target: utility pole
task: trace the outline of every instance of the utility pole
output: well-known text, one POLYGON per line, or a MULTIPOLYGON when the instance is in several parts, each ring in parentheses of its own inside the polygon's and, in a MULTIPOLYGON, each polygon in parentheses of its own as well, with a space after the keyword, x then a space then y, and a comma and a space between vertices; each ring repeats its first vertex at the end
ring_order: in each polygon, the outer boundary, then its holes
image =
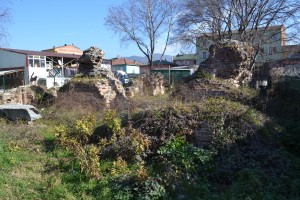
POLYGON ((170 65, 168 66, 169 72, 169 81, 168 79, 169 82, 169 86, 171 82, 171 74, 170 65))
POLYGON ((3 88, 5 94, 5 73, 3 76, 3 88))

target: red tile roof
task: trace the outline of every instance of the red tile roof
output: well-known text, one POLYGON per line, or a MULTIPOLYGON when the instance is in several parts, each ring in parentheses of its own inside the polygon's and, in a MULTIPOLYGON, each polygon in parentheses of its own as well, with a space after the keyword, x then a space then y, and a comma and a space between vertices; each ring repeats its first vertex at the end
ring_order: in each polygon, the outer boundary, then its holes
POLYGON ((143 65, 143 64, 136 61, 134 61, 124 58, 119 58, 115 59, 112 59, 112 66, 117 65, 125 65, 123 64, 128 65, 143 65))
POLYGON ((50 57, 57 57, 74 58, 80 58, 80 55, 65 54, 59 53, 50 52, 42 51, 23 50, 17 49, 4 48, 0 48, 1 49, 8 51, 22 54, 31 55, 47 56, 50 57))

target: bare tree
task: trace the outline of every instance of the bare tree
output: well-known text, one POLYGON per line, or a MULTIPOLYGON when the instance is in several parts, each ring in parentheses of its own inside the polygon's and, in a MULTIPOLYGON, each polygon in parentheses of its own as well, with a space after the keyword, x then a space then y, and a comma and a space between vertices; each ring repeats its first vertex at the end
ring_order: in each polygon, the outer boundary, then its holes
MULTIPOLYGON (((192 43, 196 44, 195 38, 200 36, 205 37, 211 41, 216 42, 222 39, 233 39, 233 31, 237 32, 234 39, 250 43, 254 46, 255 50, 254 60, 259 53, 260 45, 270 39, 270 38, 263 37, 268 30, 275 25, 279 25, 277 31, 295 30, 299 23, 299 17, 300 5, 299 0, 187 0, 182 3, 183 12, 179 15, 176 38, 183 43, 192 43), (284 26, 285 30, 281 30, 282 26, 284 26)), ((290 38, 286 38, 287 41, 292 38, 295 39, 295 34, 290 36, 290 38)))
POLYGON ((8 34, 7 29, 7 25, 9 21, 10 17, 9 7, 8 9, 4 3, 6 2, 1 2, 0 5, 0 44, 7 39, 8 34))
POLYGON ((134 42, 142 53, 147 57, 151 69, 152 67, 154 51, 156 50, 158 41, 164 41, 162 56, 163 56, 167 48, 170 43, 170 39, 173 28, 175 24, 175 18, 177 14, 177 5, 174 0, 129 0, 120 5, 116 6, 112 6, 109 10, 105 22, 106 26, 116 33, 120 35, 121 42, 134 42))

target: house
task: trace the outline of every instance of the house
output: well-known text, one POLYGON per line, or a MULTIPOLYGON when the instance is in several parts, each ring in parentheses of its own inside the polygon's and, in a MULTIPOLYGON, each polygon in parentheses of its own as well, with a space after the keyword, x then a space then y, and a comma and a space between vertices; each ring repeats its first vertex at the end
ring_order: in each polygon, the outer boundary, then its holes
MULTIPOLYGON (((263 65, 263 63, 273 61, 278 61, 283 59, 283 47, 286 46, 286 34, 284 26, 271 26, 265 31, 264 28, 260 28, 257 32, 259 40, 255 41, 254 39, 254 44, 259 44, 260 50, 259 48, 259 53, 256 59, 256 64, 259 66, 263 65)), ((201 36, 196 39, 197 45, 196 49, 197 55, 197 66, 209 57, 209 47, 214 43, 205 36, 201 36)), ((233 29, 232 34, 232 39, 237 39, 238 41, 239 36, 239 32, 233 29)), ((210 32, 205 35, 210 35, 210 32)))
POLYGON ((283 57, 282 64, 285 65, 293 65, 300 64, 300 45, 287 45, 283 47, 283 57))
POLYGON ((284 66, 295 65, 300 65, 300 51, 298 52, 296 52, 289 55, 288 58, 287 58, 282 61, 282 65, 284 66))
POLYGON ((112 70, 112 60, 108 59, 103 59, 101 63, 101 68, 106 68, 104 69, 112 70))
POLYGON ((173 57, 173 62, 179 66, 185 66, 196 65, 197 58, 197 54, 179 54, 173 57))
POLYGON ((141 63, 124 58, 113 58, 111 61, 111 68, 113 72, 119 71, 123 71, 130 75, 139 74, 140 74, 140 65, 142 65, 142 63, 141 63))
MULTIPOLYGON (((155 60, 157 61, 153 61, 152 68, 152 70, 159 69, 168 69, 169 67, 171 68, 177 66, 175 63, 164 60, 155 60)), ((151 69, 150 71, 150 65, 148 64, 146 65, 141 65, 140 68, 140 72, 141 74, 146 73, 150 73, 151 69)))
MULTIPOLYGON (((77 62, 80 56, 80 55, 71 54, 63 53, 59 53, 48 51, 36 51, 15 49, 1 48, 0 51, 0 72, 2 72, 2 79, 1 88, 5 89, 5 85, 4 80, 9 77, 14 78, 11 76, 18 77, 21 79, 22 85, 33 84, 44 86, 48 88, 55 86, 62 86, 70 77, 76 73, 76 69, 78 66, 77 62)), ((9 86, 13 88, 13 85, 9 86)), ((20 81, 17 83, 20 84, 20 81)))
POLYGON ((53 46, 53 48, 44 50, 41 50, 47 52, 51 52, 65 54, 80 55, 80 57, 83 53, 83 51, 79 48, 75 46, 74 45, 74 44, 69 45, 65 44, 64 46, 59 46, 57 47, 53 46))

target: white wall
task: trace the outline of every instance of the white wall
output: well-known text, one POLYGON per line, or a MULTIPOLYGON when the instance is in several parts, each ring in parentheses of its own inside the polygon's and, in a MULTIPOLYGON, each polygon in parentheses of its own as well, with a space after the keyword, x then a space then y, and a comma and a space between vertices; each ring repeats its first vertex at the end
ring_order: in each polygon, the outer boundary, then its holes
POLYGON ((126 69, 126 73, 129 74, 140 74, 140 67, 138 66, 133 66, 127 65, 126 69))
MULTIPOLYGON (((56 86, 60 87, 62 86, 70 80, 72 78, 60 77, 56 77, 55 80, 56 86)), ((46 80, 46 86, 48 89, 54 86, 54 78, 52 77, 47 77, 46 80)))
POLYGON ((33 77, 36 76, 39 78, 46 78, 48 74, 46 71, 46 68, 45 68, 30 67, 28 68, 29 70, 29 76, 30 78, 33 73, 33 77))
POLYGON ((103 68, 111 70, 112 69, 110 64, 101 64, 101 68, 103 68))

